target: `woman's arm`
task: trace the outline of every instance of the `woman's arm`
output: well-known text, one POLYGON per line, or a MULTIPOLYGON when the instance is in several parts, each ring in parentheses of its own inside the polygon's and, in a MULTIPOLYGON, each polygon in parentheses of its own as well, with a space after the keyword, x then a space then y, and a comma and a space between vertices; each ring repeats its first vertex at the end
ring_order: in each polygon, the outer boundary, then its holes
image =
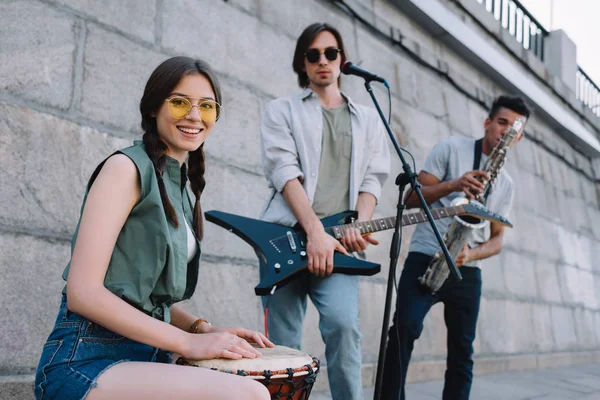
MULTIPOLYGON (((177 304, 175 304, 170 307, 171 322, 170 320, 171 325, 175 326, 184 331, 189 332, 191 327, 199 318, 188 312, 181 306, 177 304)), ((198 331, 195 333, 205 333, 209 332, 210 324, 206 322, 202 322, 198 327, 198 331)))
POLYGON ((119 334, 151 346, 181 353, 186 345, 186 333, 182 330, 146 315, 113 294, 103 284, 112 253, 119 233, 132 209, 139 199, 141 192, 137 169, 134 163, 125 155, 117 154, 107 160, 90 189, 83 212, 78 235, 73 254, 67 282, 67 296, 69 309, 119 334))
MULTIPOLYGON (((224 357, 229 358, 254 357, 260 354, 244 339, 258 337, 259 345, 272 344, 255 332, 243 330, 241 335, 226 331, 216 332, 205 335, 195 335, 187 332, 189 325, 184 329, 155 319, 138 310, 110 292, 104 285, 104 280, 118 235, 132 209, 139 199, 140 191, 137 169, 134 163, 125 155, 114 155, 107 160, 90 189, 84 209, 67 282, 67 297, 69 309, 117 333, 136 341, 155 347, 180 354, 188 358, 197 359, 224 357)), ((175 323, 184 326, 193 317, 175 306, 175 323)))

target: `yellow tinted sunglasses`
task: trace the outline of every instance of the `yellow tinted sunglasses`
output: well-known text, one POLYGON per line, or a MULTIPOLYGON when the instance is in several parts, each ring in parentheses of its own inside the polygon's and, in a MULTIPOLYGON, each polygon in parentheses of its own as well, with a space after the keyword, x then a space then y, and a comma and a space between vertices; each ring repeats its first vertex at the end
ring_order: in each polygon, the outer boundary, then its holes
POLYGON ((196 106, 201 119, 207 123, 214 123, 219 119, 221 112, 221 105, 214 100, 199 99, 200 101, 197 105, 191 103, 189 99, 179 96, 175 96, 165 100, 168 104, 168 111, 171 117, 175 119, 182 119, 188 116, 192 109, 196 106))

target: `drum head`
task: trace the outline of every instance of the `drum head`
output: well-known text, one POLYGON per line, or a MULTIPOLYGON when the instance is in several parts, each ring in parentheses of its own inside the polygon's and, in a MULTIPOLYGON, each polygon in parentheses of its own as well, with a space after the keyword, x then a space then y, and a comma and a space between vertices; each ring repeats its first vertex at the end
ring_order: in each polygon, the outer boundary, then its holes
POLYGON ((304 366, 313 364, 313 359, 308 355, 298 350, 283 346, 277 346, 273 348, 257 348, 262 354, 262 356, 254 359, 244 358, 239 360, 223 359, 201 360, 184 360, 189 364, 201 367, 213 369, 225 372, 245 371, 248 372, 261 372, 267 370, 271 371, 291 369, 296 369, 304 366))

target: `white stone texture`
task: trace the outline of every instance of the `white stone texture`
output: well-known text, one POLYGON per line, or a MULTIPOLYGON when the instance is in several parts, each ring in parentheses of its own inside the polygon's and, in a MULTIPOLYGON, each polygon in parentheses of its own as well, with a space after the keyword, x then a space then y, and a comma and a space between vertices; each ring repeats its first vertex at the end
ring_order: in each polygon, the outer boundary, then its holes
POLYGON ((407 58, 403 57, 403 53, 399 53, 400 57, 396 59, 397 77, 398 85, 397 89, 399 93, 400 98, 410 105, 414 107, 418 106, 419 90, 416 72, 415 63, 407 58))
POLYGON ((487 299, 484 296, 481 300, 479 315, 478 326, 481 339, 481 351, 483 354, 506 353, 513 352, 512 333, 512 329, 507 322, 509 317, 509 306, 507 300, 487 299))
MULTIPOLYGON (((442 87, 443 99, 445 103, 446 114, 449 125, 452 130, 459 132, 464 136, 478 138, 482 136, 482 129, 473 128, 471 127, 470 118, 465 117, 465 113, 470 113, 469 102, 463 94, 458 92, 454 87, 444 84, 442 87)), ((437 89, 438 93, 440 88, 438 83, 437 89)))
POLYGON ((254 265, 232 265, 225 263, 215 263, 203 260, 200 267, 198 282, 194 296, 182 304, 187 310, 208 320, 215 326, 238 326, 264 332, 263 311, 260 297, 255 295, 253 288, 258 283, 259 277, 258 267, 254 265))
POLYGON ((79 31, 74 20, 39 2, 25 1, 0 2, 0 82, 0 91, 23 98, 34 103, 65 110, 69 108, 73 95, 73 81, 74 65, 77 37, 79 31))
POLYGON ((482 274, 482 289, 484 297, 488 293, 503 294, 507 291, 505 280, 505 266, 507 262, 507 257, 511 258, 512 251, 505 249, 498 255, 483 260, 481 268, 482 274))
POLYGON ((556 196, 558 208, 561 229, 564 230, 575 231, 575 226, 574 219, 572 216, 573 211, 570 207, 568 198, 564 191, 556 188, 556 196))
POLYGON ((573 309, 560 306, 551 306, 551 315, 553 331, 553 335, 555 342, 555 349, 561 351, 571 350, 577 348, 578 341, 575 329, 573 314, 573 309))
POLYGON ((592 309, 598 309, 600 302, 599 300, 600 294, 597 290, 598 286, 597 284, 598 276, 593 274, 589 271, 581 270, 580 273, 580 298, 581 302, 585 308, 592 309))
POLYGON ((564 303, 582 306, 586 305, 586 302, 590 303, 594 303, 593 288, 593 281, 590 281, 591 274, 590 273, 568 265, 561 265, 559 268, 559 280, 564 303))
POLYGON ((550 306, 543 304, 532 304, 533 331, 533 336, 535 339, 537 351, 543 353, 552 351, 554 347, 553 331, 550 306))
MULTIPOLYGON (((591 229, 596 240, 598 240, 600 240, 600 223, 598 223, 600 220, 600 207, 594 207, 588 206, 587 209, 589 221, 589 225, 591 229)), ((595 243, 596 247, 599 243, 596 241, 595 243)), ((594 260, 598 260, 597 258, 594 260)))
POLYGON ((561 260, 565 263, 571 265, 576 265, 578 257, 577 250, 577 241, 579 236, 571 231, 566 230, 560 225, 554 225, 554 232, 558 240, 561 260))
POLYGON ((547 302, 558 303, 562 302, 562 298, 556 264, 543 259, 538 259, 535 264, 536 274, 536 280, 538 288, 539 298, 547 302))
POLYGON ((91 128, 28 109, 7 105, 0 105, 3 118, 0 122, 0 187, 2 187, 4 207, 0 207, 0 224, 20 230, 70 237, 75 229, 88 180, 99 162, 116 150, 131 144, 132 140, 115 138, 91 128))
POLYGON ((505 250, 503 259, 504 276, 506 283, 506 287, 508 292, 520 298, 535 298, 538 296, 536 284, 535 265, 535 261, 532 259, 509 250, 505 250))
POLYGON ((578 305, 583 305, 584 295, 583 291, 582 291, 584 283, 583 278, 583 271, 582 271, 576 267, 568 266, 564 266, 560 269, 561 279, 561 285, 564 301, 578 305))
POLYGON ((591 222, 587 220, 587 215, 585 212, 585 204, 581 197, 580 198, 581 194, 578 195, 580 196, 576 197, 566 196, 566 202, 570 210, 570 214, 572 219, 573 230, 578 233, 582 233, 588 231, 588 224, 591 222))
MULTIPOLYGON (((122 32, 139 38, 148 42, 154 42, 155 22, 157 16, 156 1, 152 0, 142 0, 131 2, 115 0, 111 0, 99 2, 92 0, 57 0, 62 4, 82 15, 88 20, 108 25, 122 32)), ((163 27, 163 29, 169 29, 169 27, 163 27)))
POLYGON ((530 333, 534 330, 533 321, 534 323, 532 305, 531 303, 517 301, 508 301, 508 320, 504 322, 511 328, 511 333, 512 345, 509 351, 516 353, 531 353, 535 351, 536 347, 536 337, 530 333))
POLYGON ((291 68, 295 41, 277 31, 272 27, 236 8, 230 6, 223 2, 205 2, 211 6, 199 7, 196 1, 182 0, 165 7, 163 15, 163 26, 184 26, 188 28, 163 30, 162 47, 170 52, 182 53, 204 59, 209 59, 212 67, 230 77, 242 80, 274 97, 289 94, 297 90, 296 77, 291 68))
POLYGON ((531 333, 533 330, 533 321, 531 304, 526 302, 521 302, 506 300, 493 300, 484 298, 481 302, 481 306, 479 316, 479 326, 481 334, 481 351, 483 354, 506 353, 519 353, 530 352, 535 349, 535 339, 531 333))
POLYGON ((513 219, 514 228, 512 228, 515 232, 519 242, 518 248, 529 252, 530 253, 537 253, 539 246, 539 238, 541 233, 538 224, 539 219, 530 215, 530 213, 518 211, 514 215, 513 219))
POLYGON ((552 164, 551 166, 552 160, 552 156, 548 155, 548 153, 542 150, 537 153, 540 161, 541 171, 541 175, 545 182, 551 184, 559 189, 564 190, 561 180, 554 179, 553 175, 552 164))
POLYGON ((517 144, 511 151, 514 155, 514 157, 519 167, 533 174, 537 173, 536 172, 536 158, 537 154, 536 149, 536 145, 534 144, 525 138, 517 144))
POLYGON ((592 271, 597 274, 600 274, 600 241, 592 240, 592 271))
POLYGON ((386 22, 385 23, 398 29, 404 38, 404 42, 413 42, 418 43, 420 47, 426 49, 430 52, 435 52, 438 47, 440 47, 438 40, 425 31, 418 23, 398 10, 395 6, 388 1, 384 0, 373 0, 372 2, 374 11, 378 18, 386 22))
MULTIPOLYGON (((328 7, 322 2, 311 0, 300 2, 292 0, 261 0, 257 2, 258 4, 258 17, 261 21, 287 36, 295 42, 305 28, 316 22, 324 22, 329 24, 336 28, 341 34, 350 59, 357 57, 355 39, 356 41, 355 25, 352 21, 344 16, 344 15, 334 11, 335 7, 328 7), (315 19, 315 15, 319 15, 319 19, 315 19)), ((293 54, 290 54, 290 65, 290 69, 293 54)))
MULTIPOLYGON (((581 193, 583 198, 587 204, 587 205, 598 208, 599 204, 598 202, 598 198, 596 190, 596 184, 588 179, 583 177, 578 180, 580 189, 579 193, 581 193)), ((576 190, 576 194, 578 193, 576 190)))
POLYGON ((540 216, 549 222, 556 224, 560 224, 560 216, 556 192, 556 189, 549 185, 542 185, 541 192, 537 194, 537 199, 539 199, 539 203, 544 205, 543 209, 540 210, 540 216))
POLYGON ((600 179, 600 158, 595 158, 593 159, 592 159, 590 168, 591 168, 593 173, 592 176, 596 179, 600 179))
POLYGON ((515 194, 513 203, 513 207, 518 207, 520 209, 537 212, 535 211, 539 206, 534 200, 537 194, 536 188, 538 179, 537 177, 529 172, 521 171, 520 179, 514 180, 515 186, 515 194))
POLYGON ((229 2, 234 6, 238 7, 254 15, 256 14, 260 3, 258 0, 230 0, 229 2))
MULTIPOLYGON (((401 83, 397 77, 397 71, 399 70, 398 61, 404 61, 402 55, 390 49, 389 45, 380 39, 367 34, 365 30, 361 27, 356 27, 356 45, 357 49, 355 59, 350 58, 350 60, 361 67, 382 77, 389 83, 391 91, 396 95, 401 94, 401 83)), ((356 79, 362 88, 365 82, 359 78, 347 78, 350 79, 356 79)), ((372 82, 373 87, 381 88, 380 83, 372 82)), ((387 103, 382 97, 381 101, 387 103)))
POLYGON ((590 159, 586 156, 585 156, 578 152, 574 152, 574 156, 576 160, 576 165, 580 168, 589 176, 593 175, 592 163, 591 163, 590 159))
POLYGON ((535 219, 535 222, 537 226, 538 235, 536 239, 538 246, 536 253, 543 258, 555 261, 561 259, 561 254, 560 250, 561 246, 560 239, 556 234, 554 229, 557 225, 548 220, 545 216, 541 216, 535 219))
POLYGON ((416 73, 418 87, 417 92, 418 96, 417 101, 420 109, 438 118, 445 117, 448 115, 449 111, 446 107, 446 103, 443 96, 439 91, 447 85, 432 72, 424 69, 418 69, 416 73))
POLYGON ((574 318, 576 326, 576 330, 580 348, 585 349, 592 350, 597 348, 595 340, 596 337, 594 329, 594 313, 591 311, 586 309, 576 308, 574 311, 574 318))
POLYGON ((43 345, 54 324, 61 299, 61 291, 64 285, 60 275, 69 260, 70 246, 67 241, 57 241, 25 235, 19 235, 0 233, 0 273, 2 277, 0 287, 2 312, 0 318, 0 375, 15 373, 31 373, 37 365, 43 345))
POLYGON ((119 35, 105 30, 96 26, 90 26, 85 47, 81 107, 81 113, 87 118, 107 126, 126 131, 141 133, 139 103, 144 91, 145 85, 152 72, 160 63, 169 58, 150 49, 125 39, 119 35))
MULTIPOLYGON (((221 162, 262 175, 261 160, 260 126, 263 110, 263 102, 258 95, 246 87, 232 84, 226 79, 222 79, 223 111, 222 116, 214 127, 205 146, 205 151, 209 156, 217 159, 221 162)), ((263 184, 267 184, 266 178, 263 184)))
POLYGON ((595 311, 597 312, 594 312, 594 329, 596 336, 596 345, 597 347, 600 346, 600 313, 599 311, 595 311))

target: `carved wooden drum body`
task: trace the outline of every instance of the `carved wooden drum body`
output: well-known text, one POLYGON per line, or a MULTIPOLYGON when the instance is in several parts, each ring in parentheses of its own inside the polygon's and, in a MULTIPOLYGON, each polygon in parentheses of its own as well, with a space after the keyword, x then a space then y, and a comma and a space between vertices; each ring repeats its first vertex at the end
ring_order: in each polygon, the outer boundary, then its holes
POLYGON ((240 360, 221 359, 203 360, 196 361, 179 358, 176 364, 207 368, 218 371, 243 376, 260 381, 268 388, 272 399, 307 400, 309 396, 319 370, 319 360, 297 350, 283 346, 277 346, 273 348, 260 348, 261 357, 254 359, 245 358, 240 360))

